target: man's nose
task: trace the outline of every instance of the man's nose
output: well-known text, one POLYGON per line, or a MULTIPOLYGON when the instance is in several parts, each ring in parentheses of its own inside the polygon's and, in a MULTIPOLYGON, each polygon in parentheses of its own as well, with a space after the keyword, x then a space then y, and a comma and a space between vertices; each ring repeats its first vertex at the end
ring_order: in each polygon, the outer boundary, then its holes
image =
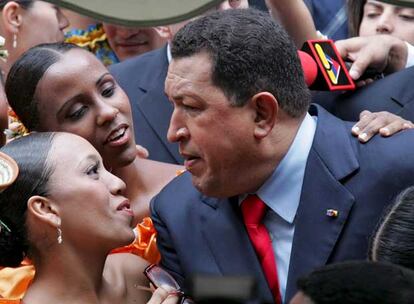
POLYGON ((189 130, 183 124, 179 123, 179 120, 177 116, 173 112, 170 123, 167 135, 167 139, 171 142, 177 142, 182 141, 188 138, 189 136, 189 130))

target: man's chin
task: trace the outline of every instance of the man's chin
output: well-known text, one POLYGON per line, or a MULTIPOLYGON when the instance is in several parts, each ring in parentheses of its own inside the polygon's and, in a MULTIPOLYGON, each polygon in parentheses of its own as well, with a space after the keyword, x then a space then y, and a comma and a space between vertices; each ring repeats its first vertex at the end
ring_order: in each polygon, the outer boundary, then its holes
POLYGON ((204 180, 200 177, 194 175, 190 172, 192 175, 192 182, 194 186, 198 191, 207 196, 211 196, 211 192, 208 186, 204 180))
POLYGON ((195 188, 204 195, 206 196, 220 198, 225 198, 229 196, 226 193, 225 189, 222 189, 221 185, 216 185, 219 183, 213 183, 212 181, 208 181, 205 179, 200 178, 193 175, 192 176, 192 182, 195 188))

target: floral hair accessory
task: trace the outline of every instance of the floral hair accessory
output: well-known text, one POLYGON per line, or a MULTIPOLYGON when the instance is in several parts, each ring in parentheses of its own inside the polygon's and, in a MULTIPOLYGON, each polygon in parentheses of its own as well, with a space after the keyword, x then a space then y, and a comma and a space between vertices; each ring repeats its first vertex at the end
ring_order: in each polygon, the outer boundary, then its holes
POLYGON ((19 119, 18 117, 13 110, 9 107, 8 112, 8 121, 9 119, 8 125, 9 125, 8 129, 3 130, 5 135, 6 135, 7 142, 19 137, 28 135, 30 133, 27 129, 19 119))
MULTIPOLYGON (((15 160, 6 154, 2 152, 0 152, 0 192, 4 191, 7 187, 11 185, 16 179, 18 175, 19 169, 17 164, 15 160)), ((6 232, 11 233, 11 229, 9 227, 5 222, 0 219, 0 233, 2 233, 4 229, 6 232)))
POLYGON ((0 219, 0 232, 1 234, 3 229, 7 231, 9 233, 11 233, 11 229, 0 219))
MULTIPOLYGON (((4 49, 1 49, 0 52, 0 58, 4 61, 6 61, 8 56, 8 51, 4 49)), ((0 37, 0 48, 3 48, 5 44, 5 38, 1 36, 0 37)))
POLYGON ((13 158, 2 152, 0 152, 0 192, 4 191, 7 187, 9 187, 16 179, 18 175, 19 169, 17 164, 13 158))

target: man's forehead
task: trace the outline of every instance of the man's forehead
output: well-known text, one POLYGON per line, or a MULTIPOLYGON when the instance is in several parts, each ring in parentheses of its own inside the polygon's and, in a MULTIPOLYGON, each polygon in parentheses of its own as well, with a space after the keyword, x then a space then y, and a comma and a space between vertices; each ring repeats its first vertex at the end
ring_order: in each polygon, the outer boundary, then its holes
POLYGON ((204 53, 197 53, 197 54, 172 60, 169 66, 168 71, 167 77, 181 79, 185 79, 190 80, 196 82, 205 82, 211 79, 211 75, 212 67, 211 61, 208 55, 204 53))
POLYGON ((167 94, 171 97, 174 95, 180 95, 195 91, 203 91, 212 84, 211 80, 211 76, 209 70, 203 69, 202 67, 194 65, 180 65, 179 63, 175 66, 170 66, 167 76, 165 84, 165 90, 167 94))
POLYGON ((189 80, 184 76, 186 75, 182 75, 179 73, 175 73, 174 69, 169 69, 167 75, 165 83, 165 91, 167 95, 170 94, 175 94, 173 93, 174 91, 176 95, 176 92, 181 90, 184 86, 189 85, 189 80))

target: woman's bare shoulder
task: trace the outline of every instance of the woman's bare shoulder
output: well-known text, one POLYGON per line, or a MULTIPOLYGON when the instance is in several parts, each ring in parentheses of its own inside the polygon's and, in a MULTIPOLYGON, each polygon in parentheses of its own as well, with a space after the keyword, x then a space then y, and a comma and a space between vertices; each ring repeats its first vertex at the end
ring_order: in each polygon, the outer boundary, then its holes
POLYGON ((133 254, 127 253, 117 253, 115 254, 110 254, 106 260, 105 269, 106 272, 114 272, 126 276, 135 276, 141 278, 146 278, 143 274, 144 269, 150 264, 147 261, 140 257, 133 254))
POLYGON ((139 169, 140 175, 145 179, 144 184, 155 186, 156 190, 157 190, 154 194, 158 193, 165 185, 178 175, 182 173, 185 168, 183 166, 172 164, 155 161, 146 159, 138 159, 136 165, 138 171, 139 169))
POLYGON ((110 254, 107 259, 104 271, 104 278, 113 291, 116 289, 118 290, 117 294, 122 298, 124 303, 146 303, 152 294, 146 290, 149 286, 148 280, 143 273, 145 268, 150 264, 143 259, 135 255, 127 253, 117 253, 115 254, 110 254))

